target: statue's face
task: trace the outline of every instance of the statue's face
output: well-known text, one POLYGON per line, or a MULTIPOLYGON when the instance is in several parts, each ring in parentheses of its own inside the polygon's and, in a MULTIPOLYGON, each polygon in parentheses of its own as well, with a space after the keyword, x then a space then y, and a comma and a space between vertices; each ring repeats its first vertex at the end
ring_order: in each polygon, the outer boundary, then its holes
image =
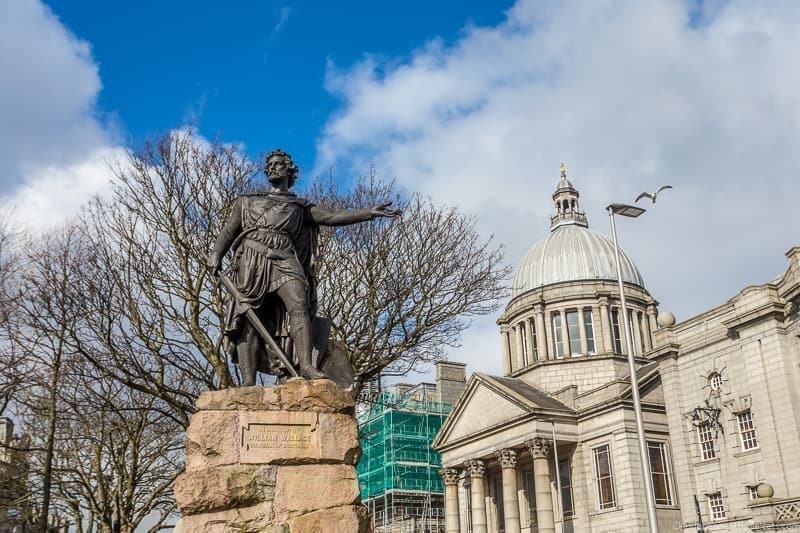
POLYGON ((280 182, 284 180, 289 180, 292 176, 293 164, 290 158, 283 157, 273 157, 268 163, 268 179, 271 183, 280 182))

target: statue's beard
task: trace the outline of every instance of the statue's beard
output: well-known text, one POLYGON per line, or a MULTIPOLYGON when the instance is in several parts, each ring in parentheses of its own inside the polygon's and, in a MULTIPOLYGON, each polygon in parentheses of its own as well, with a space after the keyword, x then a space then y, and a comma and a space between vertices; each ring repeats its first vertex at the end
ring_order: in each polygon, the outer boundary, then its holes
POLYGON ((283 175, 281 176, 272 177, 268 178, 268 182, 274 187, 279 187, 285 180, 286 186, 291 186, 292 180, 287 176, 283 175))

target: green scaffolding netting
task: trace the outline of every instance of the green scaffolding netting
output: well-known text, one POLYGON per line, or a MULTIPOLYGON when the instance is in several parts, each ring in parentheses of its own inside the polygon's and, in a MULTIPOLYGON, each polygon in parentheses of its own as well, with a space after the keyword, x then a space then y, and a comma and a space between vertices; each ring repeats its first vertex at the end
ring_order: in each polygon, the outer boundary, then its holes
POLYGON ((390 491, 443 493, 443 484, 439 473, 441 462, 439 454, 431 448, 431 443, 452 407, 448 404, 406 398, 384 391, 372 403, 369 408, 359 415, 359 432, 362 454, 357 467, 362 499, 367 499, 390 491))

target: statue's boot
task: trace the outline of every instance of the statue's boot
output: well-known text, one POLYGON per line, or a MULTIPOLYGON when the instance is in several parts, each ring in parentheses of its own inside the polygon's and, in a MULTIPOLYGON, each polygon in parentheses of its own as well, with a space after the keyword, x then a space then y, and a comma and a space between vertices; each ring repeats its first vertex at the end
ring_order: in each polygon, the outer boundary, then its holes
POLYGON ((327 375, 313 366, 311 362, 312 356, 312 349, 311 326, 308 316, 298 314, 290 314, 290 320, 292 320, 292 338, 298 359, 298 365, 301 376, 306 379, 329 379, 327 375))
POLYGON ((310 365, 301 368, 300 373, 303 378, 310 379, 329 379, 326 374, 310 365))

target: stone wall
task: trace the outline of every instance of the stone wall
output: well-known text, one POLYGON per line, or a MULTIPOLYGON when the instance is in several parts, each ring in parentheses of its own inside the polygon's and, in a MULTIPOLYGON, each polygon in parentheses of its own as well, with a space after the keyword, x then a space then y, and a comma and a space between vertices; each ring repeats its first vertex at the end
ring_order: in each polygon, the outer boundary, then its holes
POLYGON ((367 532, 369 522, 366 508, 361 505, 355 467, 360 451, 352 397, 328 380, 309 381, 297 379, 280 386, 235 388, 203 393, 198 400, 197 409, 186 435, 186 471, 175 482, 175 498, 183 514, 179 530, 186 533, 249 532, 288 533, 367 532))

